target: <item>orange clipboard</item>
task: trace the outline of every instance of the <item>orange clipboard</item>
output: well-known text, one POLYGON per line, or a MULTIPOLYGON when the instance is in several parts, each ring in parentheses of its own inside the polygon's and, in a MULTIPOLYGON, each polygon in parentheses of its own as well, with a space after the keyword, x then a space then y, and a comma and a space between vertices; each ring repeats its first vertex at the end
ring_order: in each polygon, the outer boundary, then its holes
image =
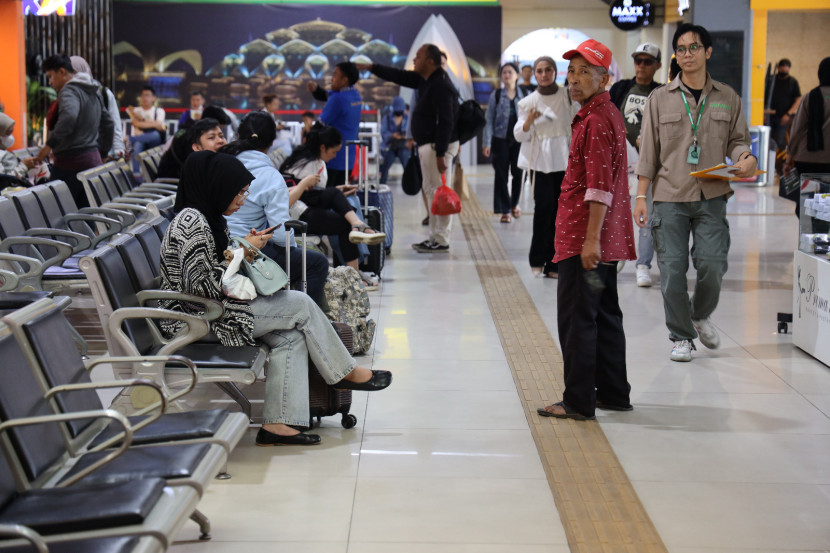
MULTIPOLYGON (((724 163, 702 170, 689 173, 690 176, 697 178, 714 179, 731 181, 732 180, 742 180, 742 178, 737 177, 728 171, 736 168, 736 166, 728 165, 724 163)), ((756 169, 754 177, 766 173, 765 171, 758 170, 756 169)))

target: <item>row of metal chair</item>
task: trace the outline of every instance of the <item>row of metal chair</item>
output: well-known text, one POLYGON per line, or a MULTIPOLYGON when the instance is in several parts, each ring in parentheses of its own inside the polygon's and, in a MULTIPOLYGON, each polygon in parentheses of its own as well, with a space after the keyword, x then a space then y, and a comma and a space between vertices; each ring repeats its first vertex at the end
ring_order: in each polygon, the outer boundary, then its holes
POLYGON ((144 151, 137 155, 136 158, 138 160, 143 182, 147 183, 154 182, 177 184, 178 179, 158 179, 158 170, 159 164, 164 153, 164 145, 160 145, 144 151))
POLYGON ((83 184, 87 198, 91 206, 110 206, 117 205, 119 209, 128 209, 148 218, 158 215, 160 211, 172 208, 177 188, 176 184, 150 182, 138 183, 130 167, 125 160, 119 159, 79 173, 78 178, 83 184))
POLYGON ((0 550, 24 551, 27 542, 36 544, 39 551, 69 551, 146 552, 167 550, 170 540, 189 518, 199 523, 203 538, 209 538, 209 520, 195 508, 206 487, 223 468, 229 454, 244 433, 249 420, 243 415, 222 410, 166 413, 168 404, 191 390, 199 378, 197 367, 183 356, 138 357, 95 360, 86 364, 74 347, 69 324, 60 308, 48 298, 4 316, 0 322, 0 355, 4 360, 4 384, 0 389, 0 534, 19 538, 0 541, 0 550), (166 395, 160 386, 148 380, 136 379, 92 383, 88 373, 93 367, 115 362, 143 366, 146 362, 166 367, 175 364, 191 375, 188 383, 175 394, 166 395), (155 397, 151 405, 130 419, 111 409, 104 409, 95 390, 110 387, 133 387, 148 390, 155 397))

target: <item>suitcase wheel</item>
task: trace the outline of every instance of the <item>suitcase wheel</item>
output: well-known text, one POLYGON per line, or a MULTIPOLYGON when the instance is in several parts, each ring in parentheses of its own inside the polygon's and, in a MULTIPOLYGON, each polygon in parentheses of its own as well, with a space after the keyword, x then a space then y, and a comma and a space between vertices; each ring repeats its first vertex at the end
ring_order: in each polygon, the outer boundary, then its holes
POLYGON ((356 416, 352 414, 344 414, 342 418, 341 423, 342 427, 346 429, 350 429, 356 426, 357 422, 356 416))

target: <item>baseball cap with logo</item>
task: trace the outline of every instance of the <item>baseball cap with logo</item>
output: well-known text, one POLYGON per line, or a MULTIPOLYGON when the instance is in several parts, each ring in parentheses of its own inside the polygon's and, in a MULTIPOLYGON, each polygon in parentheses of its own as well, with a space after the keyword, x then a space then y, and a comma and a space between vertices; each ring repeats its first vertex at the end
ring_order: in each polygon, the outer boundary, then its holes
POLYGON ((567 60, 578 54, 584 57, 590 64, 603 67, 604 69, 608 70, 610 66, 612 57, 611 51, 603 44, 593 39, 588 39, 577 46, 576 49, 570 50, 563 54, 563 58, 567 60))
POLYGON ((658 46, 650 42, 646 42, 637 46, 637 47, 632 54, 633 59, 639 54, 645 54, 655 58, 657 62, 661 62, 661 54, 660 50, 658 46))

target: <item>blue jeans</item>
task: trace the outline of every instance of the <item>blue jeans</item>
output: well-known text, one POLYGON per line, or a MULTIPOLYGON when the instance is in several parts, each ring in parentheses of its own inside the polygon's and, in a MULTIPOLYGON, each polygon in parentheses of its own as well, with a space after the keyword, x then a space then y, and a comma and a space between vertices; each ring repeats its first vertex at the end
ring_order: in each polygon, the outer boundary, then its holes
POLYGON ((132 146, 132 163, 134 172, 138 173, 140 169, 137 157, 140 153, 153 147, 160 145, 162 142, 160 133, 156 130, 151 131, 144 131, 141 135, 128 137, 132 146))
POLYGON ((381 173, 379 183, 384 184, 388 183, 388 176, 389 170, 396 159, 400 160, 401 164, 405 168, 411 156, 410 148, 402 147, 397 149, 390 149, 383 151, 383 155, 381 169, 381 173))
POLYGON ((312 360, 324 380, 329 384, 337 383, 355 368, 356 363, 340 340, 331 323, 309 296, 301 292, 281 290, 270 296, 259 296, 250 302, 254 317, 253 335, 264 342, 271 349, 266 367, 266 383, 263 415, 265 424, 307 425, 310 417, 308 374, 308 358, 312 360))
MULTIPOLYGON (((637 265, 644 265, 651 269, 654 255, 654 250, 650 224, 645 227, 638 227, 639 231, 637 252, 638 251, 637 265)), ((649 188, 646 201, 647 203, 648 221, 651 221, 653 217, 653 206, 651 189, 649 188)), ((632 210, 637 200, 632 196, 632 210)))

